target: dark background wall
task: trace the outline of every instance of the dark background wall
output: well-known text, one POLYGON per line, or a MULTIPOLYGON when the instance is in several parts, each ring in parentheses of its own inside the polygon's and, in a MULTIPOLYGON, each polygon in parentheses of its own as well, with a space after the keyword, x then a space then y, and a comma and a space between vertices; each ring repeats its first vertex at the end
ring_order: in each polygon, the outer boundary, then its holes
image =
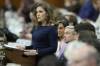
MULTIPOLYGON (((63 7, 63 1, 65 0, 45 0, 52 5, 56 6, 57 7, 63 7)), ((13 4, 16 8, 18 8, 21 0, 11 0, 13 4)), ((4 3, 4 0, 0 0, 0 7, 3 7, 4 3)))

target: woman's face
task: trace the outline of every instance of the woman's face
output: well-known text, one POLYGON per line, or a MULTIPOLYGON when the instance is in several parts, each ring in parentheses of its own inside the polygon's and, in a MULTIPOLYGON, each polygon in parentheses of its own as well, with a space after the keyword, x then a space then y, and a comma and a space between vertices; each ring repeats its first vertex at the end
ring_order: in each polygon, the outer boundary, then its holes
POLYGON ((36 17, 38 22, 41 22, 46 21, 47 17, 47 14, 45 10, 40 6, 36 8, 36 17))
POLYGON ((65 29, 63 24, 61 23, 59 23, 58 28, 58 37, 63 37, 64 35, 64 31, 65 29))

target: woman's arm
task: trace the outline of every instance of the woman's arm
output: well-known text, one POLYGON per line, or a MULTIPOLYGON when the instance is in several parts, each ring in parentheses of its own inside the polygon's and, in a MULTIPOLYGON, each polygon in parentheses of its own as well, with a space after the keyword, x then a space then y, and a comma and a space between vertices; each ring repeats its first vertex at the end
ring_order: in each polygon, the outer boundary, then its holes
POLYGON ((55 27, 53 27, 50 29, 49 36, 49 45, 50 43, 49 47, 42 49, 38 50, 40 49, 37 50, 39 56, 43 56, 52 54, 56 52, 57 46, 57 31, 55 27))

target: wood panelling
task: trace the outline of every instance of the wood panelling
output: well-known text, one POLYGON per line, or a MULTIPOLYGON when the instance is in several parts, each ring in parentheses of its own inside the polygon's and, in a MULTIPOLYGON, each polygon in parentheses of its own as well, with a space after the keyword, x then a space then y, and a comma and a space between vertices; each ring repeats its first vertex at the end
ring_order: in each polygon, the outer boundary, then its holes
POLYGON ((64 3, 64 0, 46 0, 47 2, 57 7, 63 7, 64 3))
MULTIPOLYGON (((56 6, 57 7, 63 7, 63 2, 65 1, 61 0, 44 0, 46 1, 52 5, 56 6)), ((13 5, 18 8, 20 4, 20 1, 22 0, 11 0, 13 5)), ((6 0, 0 0, 0 7, 3 7, 4 5, 4 1, 6 0)))
POLYGON ((12 0, 13 5, 17 8, 21 5, 20 4, 21 0, 12 0))
MULTIPOLYGON (((11 0, 12 4, 17 8, 19 7, 20 3, 21 0, 11 0)), ((4 4, 5 0, 0 0, 0 8, 4 6, 4 4)))
POLYGON ((4 3, 4 0, 0 0, 0 8, 3 7, 4 3))

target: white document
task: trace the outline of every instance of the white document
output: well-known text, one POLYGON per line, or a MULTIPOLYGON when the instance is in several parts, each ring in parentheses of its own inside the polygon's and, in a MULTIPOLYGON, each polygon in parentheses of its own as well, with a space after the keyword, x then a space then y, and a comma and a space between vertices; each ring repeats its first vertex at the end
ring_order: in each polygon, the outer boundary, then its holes
MULTIPOLYGON (((17 49, 17 46, 20 44, 16 43, 9 42, 9 43, 4 45, 5 47, 10 48, 17 49)), ((20 46, 22 46, 21 44, 20 46)))

